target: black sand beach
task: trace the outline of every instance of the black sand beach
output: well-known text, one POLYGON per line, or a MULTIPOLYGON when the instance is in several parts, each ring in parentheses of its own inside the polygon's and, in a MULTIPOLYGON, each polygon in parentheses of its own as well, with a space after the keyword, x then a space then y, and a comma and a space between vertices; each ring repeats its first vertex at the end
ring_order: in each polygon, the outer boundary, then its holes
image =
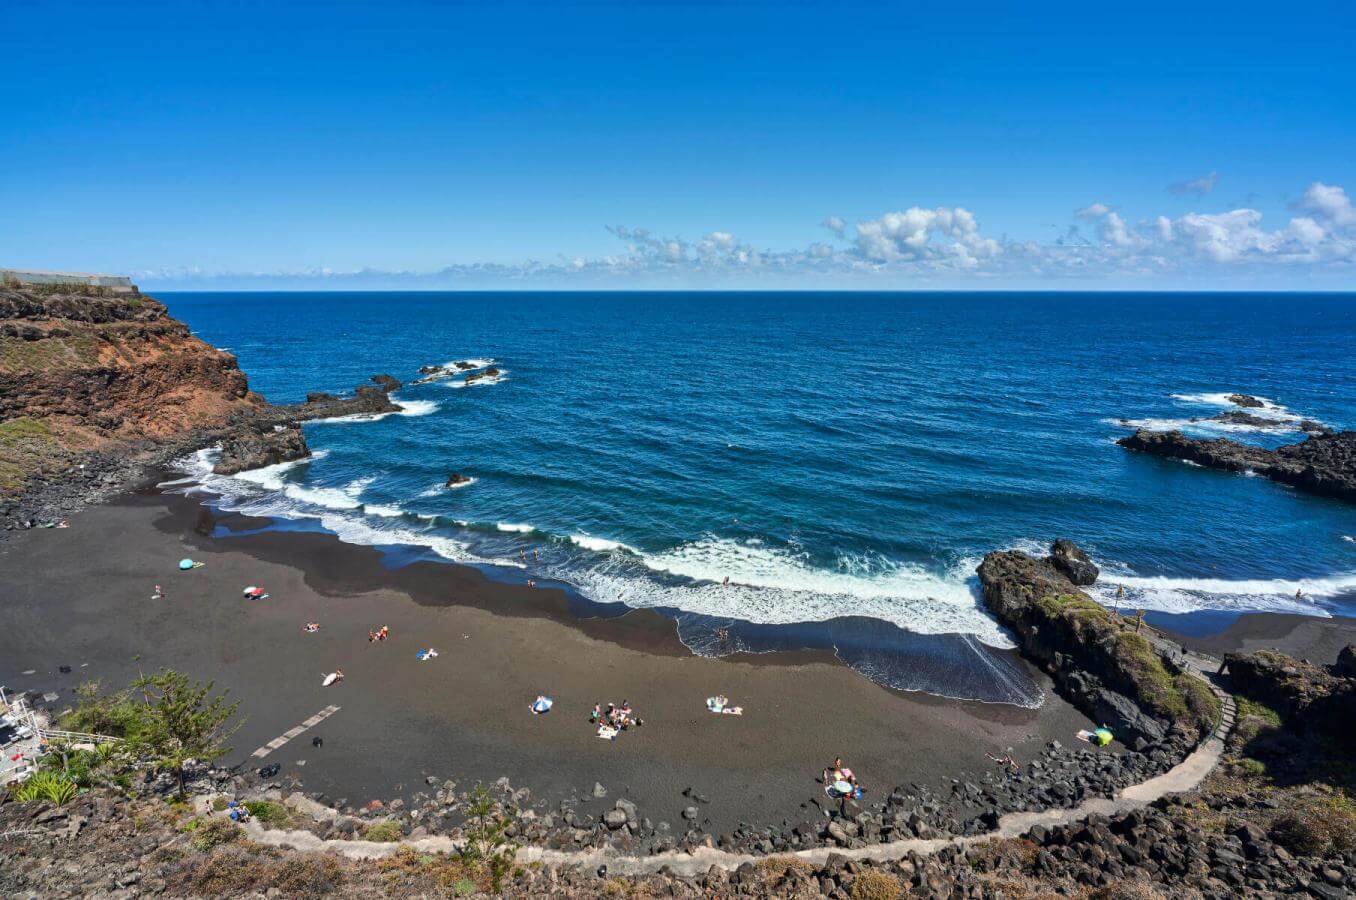
POLYGON ((218 524, 238 532, 260 524, 233 515, 220 520, 194 500, 148 491, 79 513, 66 529, 41 529, 14 535, 0 546, 0 590, 5 598, 0 643, 0 682, 16 689, 68 692, 83 680, 121 688, 141 669, 171 666, 230 689, 246 717, 225 763, 243 763, 252 751, 333 703, 342 710, 268 757, 313 790, 355 805, 421 790, 426 774, 468 783, 503 777, 552 801, 580 794, 590 812, 629 796, 652 820, 678 823, 688 786, 712 800, 700 812, 708 831, 807 818, 801 804, 818 795, 817 774, 836 755, 843 755, 869 789, 881 792, 915 781, 937 787, 955 778, 993 769, 986 752, 1029 759, 1050 739, 1066 742, 1089 721, 1050 691, 1039 710, 947 700, 883 689, 825 653, 789 652, 710 659, 693 656, 677 639, 673 622, 646 611, 609 619, 576 620, 564 591, 496 583, 473 568, 426 562, 390 569, 377 549, 347 545, 324 533, 280 532, 210 537, 218 524), (586 719, 593 702, 628 699, 647 723, 611 742, 598 739, 586 719), (746 709, 742 717, 710 715, 703 699, 721 692, 746 709), (541 692, 555 697, 555 709, 544 717, 530 716, 527 705, 541 692), (385 624, 392 630, 388 642, 369 643, 366 631, 385 624), (243 600, 241 588, 264 585, 270 600, 243 600), (339 685, 321 687, 322 675, 339 667, 347 677, 339 685), (204 561, 206 567, 182 573, 175 566, 185 555, 204 561), (595 781, 608 790, 606 801, 589 797, 595 781), (421 663, 414 655, 428 646, 440 657, 421 663), (302 632, 308 620, 322 624, 319 633, 302 632), (149 599, 158 582, 168 597, 149 599))

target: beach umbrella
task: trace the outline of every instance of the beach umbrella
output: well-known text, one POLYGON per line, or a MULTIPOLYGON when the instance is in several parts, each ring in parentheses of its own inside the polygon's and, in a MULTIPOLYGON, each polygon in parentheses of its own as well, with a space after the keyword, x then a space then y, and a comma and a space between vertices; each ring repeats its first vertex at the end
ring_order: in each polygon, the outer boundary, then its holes
POLYGON ((185 558, 180 560, 179 564, 179 569, 184 570, 190 570, 193 566, 193 560, 190 558, 185 558))
POLYGON ((532 706, 532 712, 539 714, 545 713, 549 711, 553 704, 553 699, 543 696, 536 699, 532 706))

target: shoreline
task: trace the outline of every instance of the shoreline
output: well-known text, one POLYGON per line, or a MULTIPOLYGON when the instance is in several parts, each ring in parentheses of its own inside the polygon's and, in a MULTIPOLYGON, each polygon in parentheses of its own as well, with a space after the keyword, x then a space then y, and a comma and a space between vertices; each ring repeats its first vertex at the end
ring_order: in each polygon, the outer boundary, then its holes
POLYGON ((1047 695, 1040 709, 946 699, 880 687, 823 650, 697 657, 679 642, 674 622, 644 609, 613 618, 576 619, 562 590, 500 583, 469 567, 427 562, 388 569, 378 549, 344 544, 332 536, 301 531, 215 536, 219 524, 250 525, 242 516, 218 516, 195 499, 141 492, 73 515, 70 529, 24 531, 0 546, 12 624, 0 638, 0 680, 16 689, 59 690, 64 708, 75 684, 92 678, 119 689, 141 669, 168 665, 231 689, 247 717, 224 764, 257 767, 249 753, 331 704, 342 710, 313 729, 323 748, 300 737, 266 757, 312 791, 353 804, 411 794, 428 777, 490 782, 505 776, 550 806, 567 801, 586 814, 628 797, 649 817, 682 830, 687 788, 706 797, 695 824, 714 834, 744 823, 822 822, 817 774, 836 754, 850 760, 879 802, 897 785, 949 785, 955 777, 988 783, 996 771, 984 752, 1033 759, 1052 739, 1066 742, 1089 721, 1056 695, 1041 674, 1022 662, 1047 695), (612 742, 598 740, 585 718, 593 702, 629 699, 647 723, 612 742), (746 709, 743 717, 711 716, 702 699, 721 692, 746 709), (545 717, 530 716, 526 707, 539 692, 554 695, 557 707, 545 717), (243 601, 239 590, 260 583, 273 594, 269 601, 243 601), (384 623, 392 627, 391 641, 370 645, 365 632, 384 623), (348 677, 333 689, 320 687, 320 675, 337 667, 348 677), (207 567, 182 573, 173 567, 183 555, 203 559, 207 567), (438 659, 417 663, 414 652, 430 645, 441 651, 438 659), (148 600, 155 582, 165 585, 167 600, 148 600), (317 635, 300 631, 304 621, 322 622, 317 635), (590 796, 595 782, 608 789, 607 799, 590 796))

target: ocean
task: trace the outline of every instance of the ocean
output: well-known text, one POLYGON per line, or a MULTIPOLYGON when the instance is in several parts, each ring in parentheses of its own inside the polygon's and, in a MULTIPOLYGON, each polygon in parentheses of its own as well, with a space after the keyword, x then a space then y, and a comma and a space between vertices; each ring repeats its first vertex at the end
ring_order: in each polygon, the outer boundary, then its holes
POLYGON ((890 687, 981 701, 1036 705, 1041 691, 1012 659, 1010 639, 982 609, 973 572, 984 552, 1005 547, 1041 551, 1055 536, 1073 538, 1104 568, 1097 594, 1169 620, 1222 622, 1245 610, 1356 616, 1356 507, 1295 492, 1261 478, 1226 474, 1130 453, 1112 443, 1138 424, 1273 446, 1301 439, 1300 419, 1356 428, 1356 298, 1345 295, 1259 294, 653 293, 174 293, 157 295, 201 338, 236 354, 253 387, 274 402, 299 401, 310 390, 346 391, 378 372, 411 382, 426 365, 496 366, 502 375, 469 385, 460 371, 396 392, 403 413, 306 424, 314 459, 227 478, 210 475, 211 451, 184 461, 182 490, 206 490, 222 508, 273 517, 279 528, 324 529, 349 542, 382 547, 391 565, 433 558, 481 566, 497 578, 570 586, 583 616, 652 607, 676 620, 683 643, 701 655, 798 647, 829 648, 864 675, 890 687), (1232 408, 1231 391, 1265 398, 1266 427, 1200 421, 1232 408), (455 490, 442 486, 452 471, 473 479, 455 490))

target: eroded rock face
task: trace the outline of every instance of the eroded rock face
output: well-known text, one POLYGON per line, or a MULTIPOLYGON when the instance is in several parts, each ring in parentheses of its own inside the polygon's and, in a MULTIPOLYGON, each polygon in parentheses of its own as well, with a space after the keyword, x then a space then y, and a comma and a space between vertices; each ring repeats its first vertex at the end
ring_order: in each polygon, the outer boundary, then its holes
POLYGON ((1083 550, 1067 539, 1058 539, 1052 544, 1050 561, 1058 569, 1075 585, 1086 586, 1094 584, 1101 572, 1083 550))
POLYGON ((292 424, 256 429, 242 429, 223 440, 221 457, 213 469, 216 474, 229 475, 308 457, 311 453, 300 425, 292 424))
POLYGON ((453 472, 447 479, 445 483, 445 487, 455 487, 467 483, 471 480, 468 476, 458 472, 453 472))
POLYGON ((388 394, 398 390, 403 386, 401 382, 388 374, 379 374, 372 376, 371 381, 375 383, 382 391, 388 394))
POLYGON ((1249 395, 1236 393, 1229 395, 1226 399, 1230 402, 1238 406, 1246 408, 1262 408, 1266 405, 1256 397, 1249 395))
POLYGON ((0 286, 0 421, 24 417, 44 421, 69 446, 99 448, 145 438, 162 438, 194 428, 224 423, 232 414, 262 404, 262 398, 252 394, 234 356, 198 340, 157 301, 138 294, 61 293, 0 286))
POLYGON ((1249 446, 1227 439, 1204 440, 1189 437, 1178 431, 1157 432, 1142 429, 1118 441, 1121 446, 1163 457, 1190 461, 1206 467, 1236 472, 1251 471, 1276 481, 1317 495, 1356 502, 1356 431, 1311 435, 1303 441, 1273 450, 1249 446))

